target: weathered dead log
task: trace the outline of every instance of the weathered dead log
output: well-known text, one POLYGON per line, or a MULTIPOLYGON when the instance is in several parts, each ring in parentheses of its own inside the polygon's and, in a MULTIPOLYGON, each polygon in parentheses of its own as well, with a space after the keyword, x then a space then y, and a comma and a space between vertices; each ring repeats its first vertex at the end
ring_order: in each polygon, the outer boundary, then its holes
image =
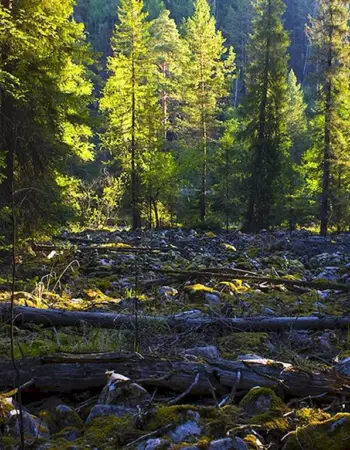
MULTIPOLYGON (((97 251, 105 251, 119 253, 159 253, 162 249, 157 248, 153 248, 120 246, 121 247, 115 246, 108 246, 101 244, 94 244, 92 245, 76 246, 74 250, 78 252, 97 251)), ((40 244, 36 244, 32 246, 34 251, 47 251, 45 252, 56 250, 62 250, 58 247, 53 245, 40 244)))
POLYGON ((347 292, 350 292, 350 285, 343 284, 325 281, 315 281, 295 280, 291 280, 283 278, 273 278, 256 275, 244 275, 239 272, 235 273, 233 268, 231 272, 221 272, 206 270, 208 271, 174 271, 162 269, 157 269, 155 271, 181 278, 215 278, 221 280, 237 279, 245 281, 255 281, 261 283, 267 283, 277 285, 295 286, 323 290, 335 290, 347 292))
MULTIPOLYGON (((73 391, 100 388, 106 384, 106 377, 105 372, 111 370, 124 375, 148 388, 157 387, 180 393, 184 392, 191 387, 191 395, 211 396, 214 388, 217 395, 225 395, 231 392, 233 387, 238 392, 246 391, 256 386, 268 387, 287 397, 300 397, 322 395, 333 397, 338 396, 350 398, 350 387, 346 379, 340 378, 331 372, 308 372, 290 365, 261 359, 252 361, 232 361, 219 358, 213 361, 202 364, 180 360, 169 360, 135 354, 57 354, 40 358, 24 359, 18 362, 21 384, 34 380, 27 390, 35 391, 68 393, 73 391), (192 383, 195 376, 197 383, 192 383)), ((7 390, 14 385, 15 376, 12 361, 0 361, 0 390, 7 390)))
MULTIPOLYGON (((292 329, 297 330, 315 330, 348 328, 350 324, 350 316, 337 317, 333 316, 279 317, 256 316, 243 318, 210 317, 205 315, 195 317, 181 314, 170 316, 138 315, 139 326, 157 324, 163 324, 171 328, 182 330, 190 329, 197 330, 210 326, 219 329, 229 329, 233 331, 248 331, 252 332, 265 331, 272 331, 279 332, 292 329)), ((22 306, 16 306, 15 311, 15 324, 33 323, 48 326, 74 326, 83 323, 102 328, 119 328, 123 326, 130 326, 134 321, 134 314, 120 314, 101 312, 80 312, 51 309, 41 309, 22 306)), ((0 322, 10 321, 10 308, 8 303, 0 304, 0 322)))

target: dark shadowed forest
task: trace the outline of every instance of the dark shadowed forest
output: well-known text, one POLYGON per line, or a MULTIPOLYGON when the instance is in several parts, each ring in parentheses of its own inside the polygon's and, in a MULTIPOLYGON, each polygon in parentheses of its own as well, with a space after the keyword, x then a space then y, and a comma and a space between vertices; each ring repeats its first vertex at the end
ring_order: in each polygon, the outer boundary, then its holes
POLYGON ((0 0, 0 450, 169 450, 350 450, 350 9, 348 0, 21 0, 0 0))

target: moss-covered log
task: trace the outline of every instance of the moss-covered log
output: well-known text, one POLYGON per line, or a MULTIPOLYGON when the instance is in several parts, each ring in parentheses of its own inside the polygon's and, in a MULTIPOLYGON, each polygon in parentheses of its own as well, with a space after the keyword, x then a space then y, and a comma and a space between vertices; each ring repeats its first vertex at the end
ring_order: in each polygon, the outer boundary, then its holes
MULTIPOLYGON (((106 382, 106 371, 114 371, 130 378, 148 388, 163 388, 175 392, 184 392, 192 385, 191 394, 211 397, 214 389, 217 395, 227 395, 235 389, 236 393, 245 392, 256 386, 267 387, 275 390, 280 396, 297 397, 324 395, 323 400, 328 397, 350 397, 350 388, 346 379, 342 379, 330 372, 310 372, 296 368, 290 365, 264 359, 241 361, 232 361, 220 358, 210 362, 201 363, 184 361, 179 359, 166 360, 150 356, 141 356, 137 354, 124 354, 104 353, 102 354, 57 354, 40 358, 24 359, 18 362, 22 384, 29 380, 33 380, 28 389, 36 391, 49 392, 69 392, 103 387, 106 382), (193 386, 193 379, 199 373, 198 382, 193 386)), ((15 379, 12 362, 3 360, 0 364, 0 390, 5 390, 12 387, 15 379)))
POLYGON ((350 285, 327 281, 315 281, 295 280, 291 280, 284 278, 276 278, 264 276, 250 272, 243 275, 241 270, 239 273, 236 269, 229 270, 223 269, 221 272, 217 270, 212 271, 209 267, 206 271, 181 271, 162 269, 157 269, 155 271, 183 279, 198 278, 214 278, 220 280, 238 279, 243 281, 247 281, 259 283, 267 283, 273 285, 284 285, 288 287, 299 287, 322 290, 332 290, 346 292, 350 292, 350 285))

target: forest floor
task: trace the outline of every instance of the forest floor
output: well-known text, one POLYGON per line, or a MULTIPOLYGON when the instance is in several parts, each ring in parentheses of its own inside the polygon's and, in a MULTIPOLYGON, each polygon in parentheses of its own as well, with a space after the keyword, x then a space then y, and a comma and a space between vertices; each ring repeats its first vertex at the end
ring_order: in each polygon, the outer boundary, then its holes
MULTIPOLYGON (((323 238, 304 230, 267 232, 251 235, 238 232, 218 233, 189 230, 164 230, 139 232, 86 230, 80 233, 66 233, 47 243, 40 243, 27 250, 17 262, 15 304, 14 351, 20 375, 26 448, 41 449, 192 449, 350 449, 350 277, 350 233, 323 238), (66 311, 56 316, 54 310, 66 311)), ((16 384, 11 359, 8 312, 11 297, 8 267, 0 268, 0 408, 0 449, 19 448, 20 429, 17 398, 12 391, 16 384)))

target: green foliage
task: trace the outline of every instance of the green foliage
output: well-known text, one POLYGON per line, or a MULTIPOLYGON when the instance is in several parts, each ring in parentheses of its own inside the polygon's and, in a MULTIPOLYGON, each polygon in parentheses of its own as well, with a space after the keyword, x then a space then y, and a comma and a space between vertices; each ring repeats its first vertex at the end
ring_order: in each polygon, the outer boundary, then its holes
POLYGON ((186 1, 134 0, 78 0, 75 7, 73 0, 19 0, 15 3, 4 0, 0 7, 0 246, 8 249, 11 241, 12 213, 14 208, 20 237, 53 233, 61 226, 76 223, 97 227, 126 222, 132 212, 133 228, 180 222, 204 227, 237 226, 243 221, 248 232, 278 225, 294 227, 316 221, 320 204, 323 235, 328 226, 346 229, 350 219, 350 177, 349 10, 346 0, 320 0, 317 17, 308 19, 316 11, 312 0, 260 0, 186 1), (81 22, 85 23, 87 39, 99 53, 97 65, 85 40, 85 30, 81 22), (99 108, 92 101, 93 88, 99 98, 99 108), (100 153, 95 161, 93 141, 100 153), (97 120, 91 121, 90 110, 97 120), (94 76, 86 67, 93 67, 94 76), (306 77, 313 70, 315 77, 306 77), (290 43, 286 30, 290 30, 290 43))
POLYGON ((1 141, 2 153, 6 154, 3 175, 7 178, 0 183, 1 208, 11 207, 11 196, 14 195, 16 213, 21 234, 26 234, 46 229, 64 222, 70 214, 70 210, 62 199, 64 192, 59 183, 62 174, 70 175, 68 167, 80 160, 92 159, 91 131, 89 127, 89 115, 87 106, 91 99, 92 87, 85 64, 90 63, 91 59, 88 46, 85 42, 83 26, 72 20, 73 4, 72 0, 64 0, 59 3, 48 0, 44 2, 23 0, 16 3, 16 8, 10 8, 0 5, 0 13, 5 25, 0 32, 0 43, 3 56, 0 63, 1 93, 0 114, 2 118, 1 141))

